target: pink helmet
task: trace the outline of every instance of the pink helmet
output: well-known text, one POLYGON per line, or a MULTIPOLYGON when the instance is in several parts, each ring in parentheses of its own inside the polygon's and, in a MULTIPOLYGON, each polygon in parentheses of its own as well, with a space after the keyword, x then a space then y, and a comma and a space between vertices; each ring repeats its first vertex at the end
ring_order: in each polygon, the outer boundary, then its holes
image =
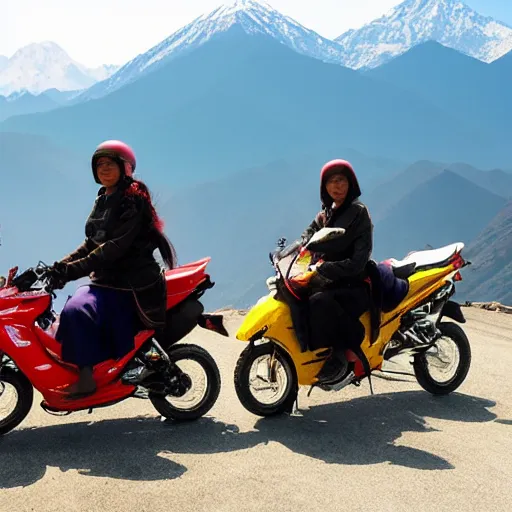
POLYGON ((96 182, 100 184, 96 170, 96 162, 101 157, 109 157, 114 159, 120 161, 121 167, 127 177, 132 177, 136 166, 136 158, 133 149, 128 145, 121 141, 115 140, 109 140, 101 143, 96 149, 92 157, 91 164, 94 177, 96 182))
POLYGON ((325 180, 328 176, 333 173, 347 171, 353 175, 355 174, 352 165, 348 161, 340 159, 335 159, 328 162, 322 167, 321 172, 321 181, 325 180))
POLYGON ((342 173, 348 178, 351 189, 351 195, 352 199, 361 195, 361 191, 355 172, 351 163, 346 160, 339 159, 335 159, 326 163, 322 168, 320 174, 321 181, 320 188, 320 192, 322 203, 326 206, 332 204, 332 200, 326 190, 326 183, 330 176, 337 173, 342 173))

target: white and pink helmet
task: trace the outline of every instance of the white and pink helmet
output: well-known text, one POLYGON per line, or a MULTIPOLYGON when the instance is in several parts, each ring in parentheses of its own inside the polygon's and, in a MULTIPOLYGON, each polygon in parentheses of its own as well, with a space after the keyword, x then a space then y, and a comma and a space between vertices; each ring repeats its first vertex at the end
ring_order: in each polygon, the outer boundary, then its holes
POLYGON ((103 141, 96 149, 91 160, 92 171, 96 182, 100 184, 96 170, 97 160, 101 157, 109 157, 114 159, 120 161, 122 170, 127 177, 132 177, 136 167, 136 159, 135 154, 132 148, 124 142, 116 140, 103 141))

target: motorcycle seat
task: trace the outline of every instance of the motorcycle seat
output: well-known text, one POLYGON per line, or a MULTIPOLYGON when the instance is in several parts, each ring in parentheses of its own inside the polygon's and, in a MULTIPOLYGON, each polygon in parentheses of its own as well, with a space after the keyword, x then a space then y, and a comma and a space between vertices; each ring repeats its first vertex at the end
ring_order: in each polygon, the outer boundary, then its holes
POLYGON ((178 267, 174 269, 165 271, 165 279, 168 285, 174 285, 181 282, 185 282, 193 278, 197 275, 202 273, 210 260, 210 258, 203 258, 203 259, 184 265, 178 267))
POLYGON ((402 260, 393 262, 393 267, 397 269, 413 264, 415 264, 415 272, 446 266, 454 255, 460 253, 464 247, 464 243, 460 242, 434 249, 418 251, 414 251, 410 253, 402 260))

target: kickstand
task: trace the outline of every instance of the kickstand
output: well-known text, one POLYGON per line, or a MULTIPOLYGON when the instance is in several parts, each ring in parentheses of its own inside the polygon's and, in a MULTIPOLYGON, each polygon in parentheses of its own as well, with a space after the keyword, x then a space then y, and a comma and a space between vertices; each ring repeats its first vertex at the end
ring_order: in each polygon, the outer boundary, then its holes
POLYGON ((373 389, 371 377, 371 373, 369 374, 368 375, 368 379, 370 387, 371 395, 374 395, 374 391, 373 389))
POLYGON ((299 409, 298 404, 298 396, 297 396, 295 401, 292 407, 292 409, 291 414, 294 415, 298 412, 299 409))
POLYGON ((308 393, 307 396, 309 398, 312 392, 312 391, 314 388, 320 386, 317 384, 313 384, 310 388, 308 393))
POLYGON ((355 353, 360 360, 363 366, 365 373, 368 378, 369 383, 370 387, 371 395, 375 395, 374 394, 371 378, 371 370, 368 359, 362 350, 362 349, 358 348, 357 350, 354 350, 355 353))
POLYGON ((298 394, 297 396, 291 411, 290 416, 302 416, 302 414, 300 412, 298 402, 298 394))

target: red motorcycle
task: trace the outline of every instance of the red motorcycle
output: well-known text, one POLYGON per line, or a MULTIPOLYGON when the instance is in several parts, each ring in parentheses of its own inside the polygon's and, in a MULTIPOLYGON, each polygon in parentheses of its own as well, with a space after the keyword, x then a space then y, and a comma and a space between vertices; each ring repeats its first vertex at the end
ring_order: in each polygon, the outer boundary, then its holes
POLYGON ((7 280, 0 289, 0 436, 17 427, 25 418, 33 405, 33 387, 44 396, 40 406, 49 414, 66 415, 79 410, 89 410, 114 404, 130 397, 149 399, 158 412, 166 418, 181 421, 195 420, 207 413, 217 401, 221 385, 219 370, 213 358, 204 348, 190 344, 175 344, 198 326, 226 335, 222 315, 206 315, 199 299, 205 291, 214 286, 205 270, 211 258, 207 258, 166 272, 167 290, 167 316, 165 329, 158 334, 152 330, 140 330, 135 337, 134 349, 121 359, 104 361, 94 367, 94 376, 98 389, 93 395, 71 401, 62 389, 78 380, 78 368, 61 360, 61 344, 54 338, 59 319, 52 307, 55 296, 48 266, 41 262, 37 266, 17 275, 18 268, 11 269, 7 280), (197 379, 191 370, 182 368, 188 362, 204 373, 204 389, 196 396, 196 389, 203 379, 197 379), (16 396, 12 410, 2 414, 2 402, 11 387, 16 396))

